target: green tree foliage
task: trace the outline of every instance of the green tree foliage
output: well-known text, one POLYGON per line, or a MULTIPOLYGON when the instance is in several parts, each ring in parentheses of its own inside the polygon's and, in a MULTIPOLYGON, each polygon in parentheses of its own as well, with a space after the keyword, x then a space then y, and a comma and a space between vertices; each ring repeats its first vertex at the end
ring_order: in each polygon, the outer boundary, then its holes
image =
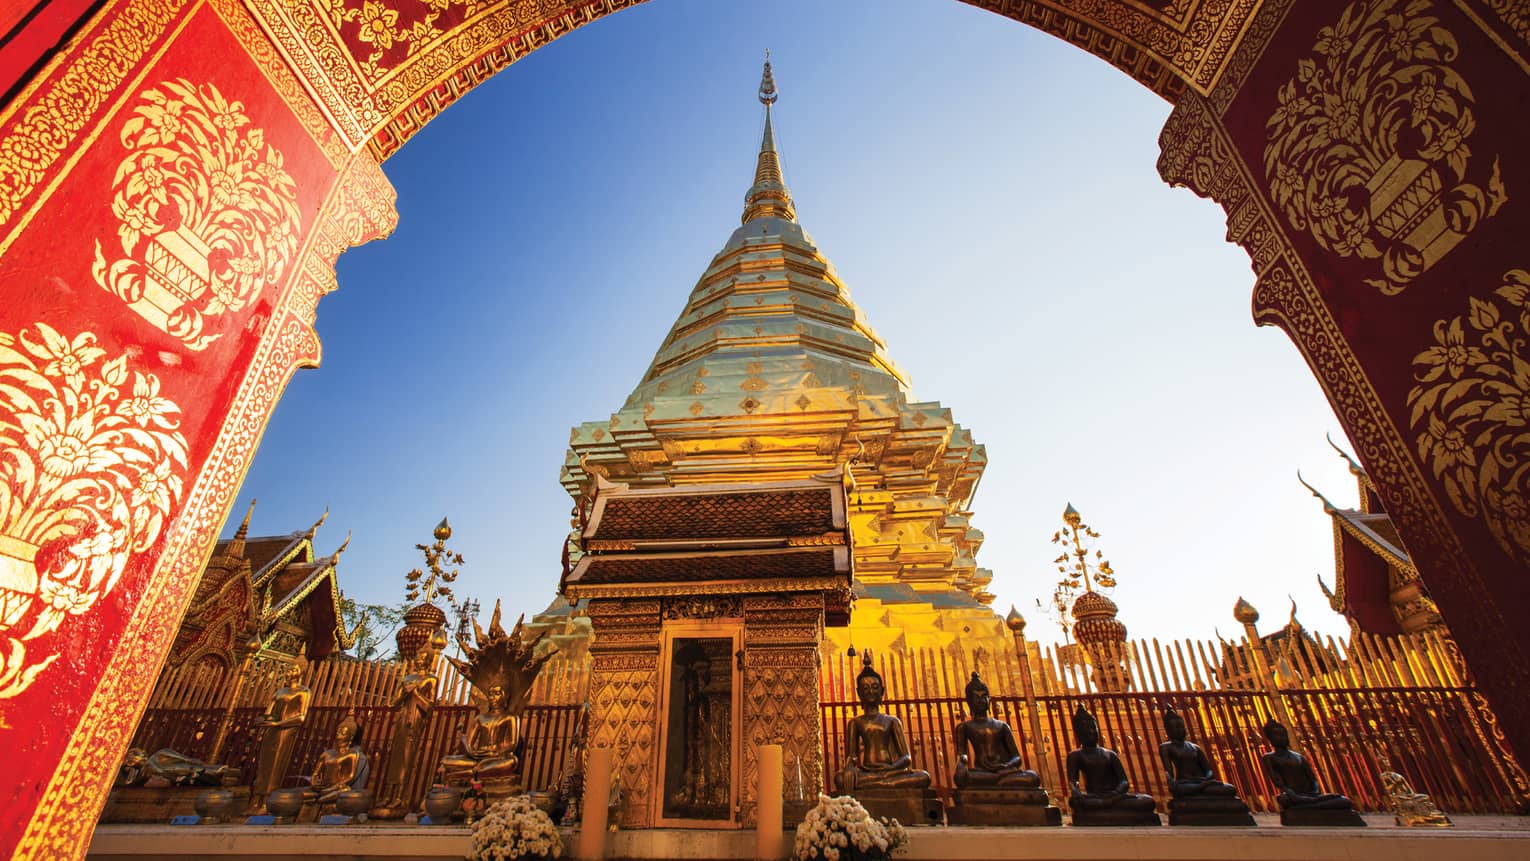
POLYGON ((385 658, 384 651, 389 645, 387 638, 403 623, 404 613, 410 605, 405 601, 395 605, 363 604, 342 595, 340 603, 343 624, 347 630, 355 630, 357 623, 361 625, 352 653, 356 657, 364 660, 385 658))

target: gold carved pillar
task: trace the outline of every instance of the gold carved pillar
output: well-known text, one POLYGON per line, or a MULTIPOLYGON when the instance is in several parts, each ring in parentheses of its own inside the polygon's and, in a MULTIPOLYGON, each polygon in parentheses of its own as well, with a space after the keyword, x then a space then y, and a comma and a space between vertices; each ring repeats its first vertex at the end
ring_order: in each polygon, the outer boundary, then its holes
POLYGON ((745 597, 744 657, 743 760, 741 797, 741 823, 745 828, 757 825, 758 746, 777 742, 783 746, 784 784, 789 791, 795 785, 799 762, 805 798, 814 798, 823 785, 822 739, 818 689, 820 659, 818 650, 823 637, 824 600, 822 592, 781 595, 762 595, 745 597))
POLYGON ((588 701, 590 706, 588 747, 612 749, 612 777, 620 783, 622 799, 614 821, 623 828, 643 828, 652 826, 652 795, 657 773, 660 631, 661 601, 655 600, 592 599, 589 609, 594 635, 590 648, 592 664, 588 701))

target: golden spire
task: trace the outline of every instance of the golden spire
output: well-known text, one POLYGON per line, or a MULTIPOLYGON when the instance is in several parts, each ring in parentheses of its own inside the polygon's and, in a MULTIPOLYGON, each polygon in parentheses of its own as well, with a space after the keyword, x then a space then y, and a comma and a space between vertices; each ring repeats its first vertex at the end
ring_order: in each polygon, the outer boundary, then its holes
POLYGON ((225 556, 237 558, 243 558, 246 550, 246 542, 256 500, 252 498, 247 512, 238 528, 234 537, 226 549, 225 556))
POLYGON ((770 107, 777 101, 779 95, 774 81, 768 51, 757 96, 766 109, 764 129, 753 185, 746 194, 746 206, 741 221, 747 223, 758 218, 771 217, 795 221, 795 211, 791 197, 782 177, 779 158, 774 141, 770 107))

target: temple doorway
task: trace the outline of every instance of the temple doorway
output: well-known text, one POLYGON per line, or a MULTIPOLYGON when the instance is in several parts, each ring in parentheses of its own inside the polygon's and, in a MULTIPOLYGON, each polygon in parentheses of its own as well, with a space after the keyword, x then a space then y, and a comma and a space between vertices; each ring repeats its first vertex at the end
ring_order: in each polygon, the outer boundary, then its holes
POLYGON ((662 827, 709 827, 737 825, 739 755, 738 751, 741 680, 737 659, 742 647, 742 619, 666 624, 663 636, 663 667, 660 760, 661 793, 655 798, 655 822, 662 827))

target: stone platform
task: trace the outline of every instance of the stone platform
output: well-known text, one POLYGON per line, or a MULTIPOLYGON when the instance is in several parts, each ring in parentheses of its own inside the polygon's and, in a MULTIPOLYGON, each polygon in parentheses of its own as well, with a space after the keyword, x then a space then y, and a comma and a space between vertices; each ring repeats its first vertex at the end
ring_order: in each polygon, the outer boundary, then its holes
MULTIPOLYGON (((1480 861, 1522 861, 1530 856, 1530 818, 1459 816, 1453 829, 1406 829, 1395 826, 1389 814, 1367 814, 1368 829, 1280 827, 1273 816, 1256 814, 1257 827, 1236 829, 1181 827, 1091 829, 1074 827, 1014 829, 974 827, 910 829, 911 845, 899 858, 908 861, 989 861, 1009 858, 1104 861, 1139 858, 1143 861, 1439 861, 1442 857, 1480 861)), ((348 826, 191 826, 99 825, 87 857, 99 861, 137 861, 204 858, 234 861, 276 861, 280 859, 318 859, 408 861, 460 861, 469 851, 469 830, 462 826, 421 827, 389 824, 348 826)), ((608 859, 668 859, 690 861, 754 858, 755 834, 751 831, 659 829, 615 832, 607 837, 608 859)), ((571 853, 575 835, 565 832, 565 842, 571 853)))

